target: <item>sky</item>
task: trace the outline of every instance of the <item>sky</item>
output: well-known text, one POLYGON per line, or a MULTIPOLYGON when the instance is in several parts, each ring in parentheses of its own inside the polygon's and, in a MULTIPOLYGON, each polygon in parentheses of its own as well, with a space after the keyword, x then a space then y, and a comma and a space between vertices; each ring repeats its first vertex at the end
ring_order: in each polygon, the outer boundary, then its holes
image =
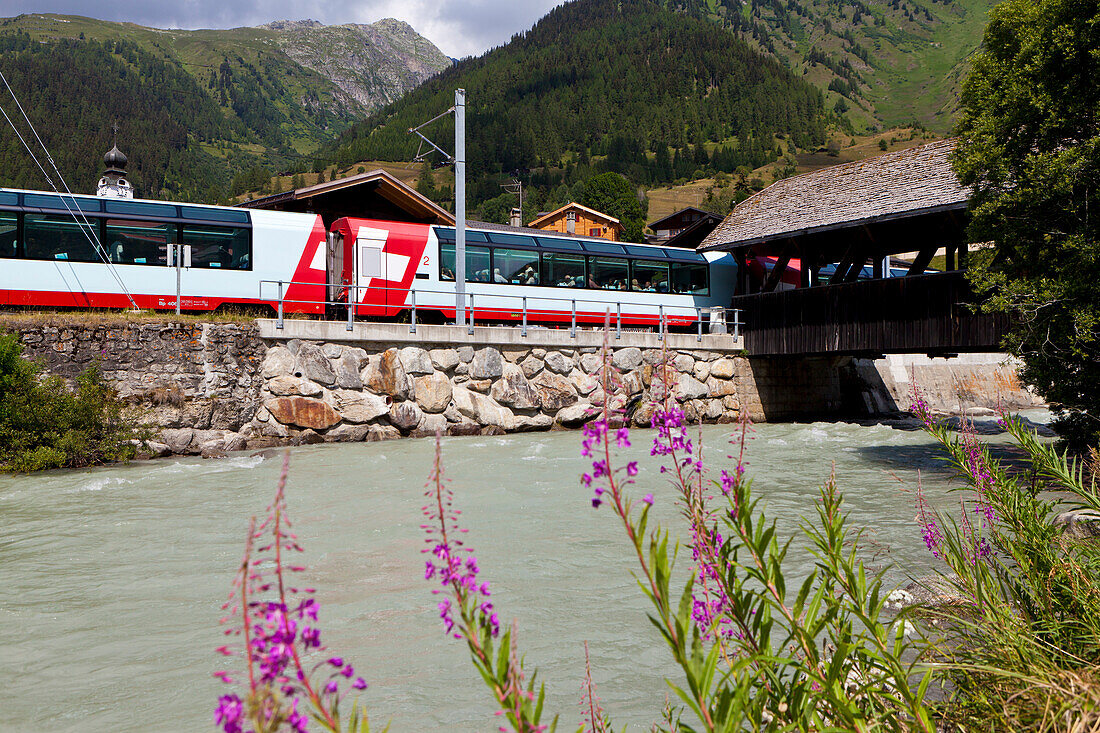
POLYGON ((404 20, 448 55, 459 58, 480 53, 508 41, 513 34, 529 29, 533 23, 563 0, 229 0, 115 0, 107 4, 99 0, 5 0, 0 6, 0 14, 8 16, 26 13, 53 13, 81 15, 106 20, 131 22, 159 28, 226 28, 257 25, 275 20, 314 19, 326 24, 369 23, 388 17, 404 20))

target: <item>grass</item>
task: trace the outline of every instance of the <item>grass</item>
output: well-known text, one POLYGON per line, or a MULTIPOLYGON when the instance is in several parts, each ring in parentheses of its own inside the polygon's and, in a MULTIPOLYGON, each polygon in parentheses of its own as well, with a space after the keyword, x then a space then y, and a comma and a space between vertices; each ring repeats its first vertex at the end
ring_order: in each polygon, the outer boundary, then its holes
POLYGON ((123 326, 134 324, 157 323, 176 323, 186 325, 197 325, 205 323, 232 323, 242 325, 252 325, 256 318, 250 314, 228 312, 174 315, 176 314, 147 310, 136 311, 122 310, 70 310, 68 311, 34 311, 0 312, 0 332, 32 327, 52 326, 56 327, 123 326))

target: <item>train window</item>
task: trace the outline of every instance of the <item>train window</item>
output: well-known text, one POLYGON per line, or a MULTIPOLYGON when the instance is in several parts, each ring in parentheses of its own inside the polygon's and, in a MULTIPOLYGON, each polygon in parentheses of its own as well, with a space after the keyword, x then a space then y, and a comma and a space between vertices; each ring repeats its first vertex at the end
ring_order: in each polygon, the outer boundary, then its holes
POLYGON ((181 212, 183 218, 187 219, 246 224, 250 223, 249 213, 245 211, 229 209, 205 208, 186 206, 180 206, 181 212))
POLYGON ((626 250, 627 254, 636 257, 651 259, 659 259, 665 257, 664 252, 659 248, 628 244, 623 244, 624 249, 626 250))
POLYGON ((127 201, 109 201, 105 201, 106 211, 110 213, 134 216, 147 216, 167 218, 174 218, 178 216, 176 207, 172 205, 127 201))
POLYGON ((6 192, 0 191, 0 205, 14 206, 18 206, 18 194, 11 192, 6 192))
POLYGON ((490 241, 496 244, 534 248, 538 246, 533 237, 497 232, 490 232, 489 237, 490 241))
POLYGON ((632 260, 631 290, 650 292, 668 292, 668 282, 669 266, 667 262, 644 260, 632 260))
POLYGON ((103 243, 112 262, 122 264, 163 265, 167 263, 167 244, 176 243, 177 225, 157 222, 107 219, 103 243))
POLYGON ((576 254, 552 253, 548 252, 543 254, 542 283, 548 285, 560 287, 586 287, 585 256, 576 254))
POLYGON ((91 198, 65 196, 64 197, 46 194, 24 194, 24 206, 65 211, 101 212, 102 208, 102 200, 91 198))
POLYGON ((618 258, 598 257, 590 257, 589 262, 589 278, 588 287, 613 290, 627 290, 629 281, 627 260, 618 258))
POLYGON ((493 260, 494 278, 498 272, 506 282, 519 285, 538 285, 540 281, 540 265, 538 252, 534 251, 499 248, 495 248, 493 252, 493 260))
POLYGON ((699 295, 709 295, 707 264, 692 264, 673 262, 671 266, 671 276, 672 292, 699 295))
POLYGON ((181 243, 192 246, 192 267, 238 270, 250 270, 251 266, 250 230, 246 228, 196 225, 184 225, 182 229, 181 243))
POLYGON ((0 258, 11 258, 18 256, 18 215, 14 212, 6 212, 0 211, 0 258))
POLYGON ((91 227, 67 215, 44 215, 27 213, 24 218, 25 256, 31 259, 43 259, 79 262, 99 262, 103 260, 96 248, 95 237, 98 220, 91 220, 91 227))
MULTIPOLYGON (((485 247, 466 246, 465 270, 466 282, 489 282, 491 278, 490 271, 490 258, 489 249, 485 247)), ((440 281, 455 281, 455 244, 444 241, 440 243, 440 281)))

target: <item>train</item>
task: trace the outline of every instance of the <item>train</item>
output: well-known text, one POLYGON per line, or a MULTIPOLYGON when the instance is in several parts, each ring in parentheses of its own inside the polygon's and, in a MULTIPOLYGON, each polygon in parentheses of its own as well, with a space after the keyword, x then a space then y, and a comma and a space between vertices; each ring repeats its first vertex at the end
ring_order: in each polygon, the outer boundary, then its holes
MULTIPOLYGON (((331 318, 399 319, 414 311, 422 322, 455 320, 455 227, 346 217, 326 228, 320 215, 222 206, 0 189, 0 307, 175 309, 178 277, 181 311, 206 312, 242 307, 331 318)), ((715 317, 733 296, 738 266, 731 255, 604 240, 471 222, 466 231, 466 317, 489 323, 602 323, 608 314, 625 326, 685 326, 715 317)))

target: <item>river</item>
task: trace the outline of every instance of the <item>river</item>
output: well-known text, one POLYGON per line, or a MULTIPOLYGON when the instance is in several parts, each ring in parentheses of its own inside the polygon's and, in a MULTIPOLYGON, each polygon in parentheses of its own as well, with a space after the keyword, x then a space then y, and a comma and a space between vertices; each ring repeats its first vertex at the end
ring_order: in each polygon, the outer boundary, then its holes
MULTIPOLYGON (((0 689, 4 690, 0 729, 23 731, 211 731, 215 698, 229 689, 210 675, 225 664, 212 650, 223 642, 217 620, 241 554, 249 515, 262 514, 274 491, 280 459, 240 455, 225 460, 169 459, 89 470, 0 477, 0 689)), ((580 433, 556 432, 492 437, 445 438, 442 454, 462 515, 502 619, 518 625, 518 645, 547 687, 547 710, 560 713, 564 730, 579 724, 584 640, 589 641, 598 695, 616 723, 644 731, 660 714, 674 665, 645 616, 646 603, 633 579, 628 545, 611 511, 590 509, 590 493, 578 484, 580 433)), ((459 642, 444 636, 423 569, 420 507, 434 449, 433 440, 396 441, 292 448, 287 498, 321 610, 322 641, 353 663, 371 685, 363 696, 375 725, 392 719, 392 731, 495 731, 492 701, 459 642)), ((854 524, 866 528, 882 562, 895 562, 894 579, 926 572, 931 561, 914 521, 913 494, 918 469, 932 501, 948 506, 949 477, 926 435, 873 424, 817 423, 757 425, 747 449, 751 476, 783 533, 795 531, 833 465, 854 524)), ((674 497, 648 455, 652 431, 633 431, 633 446, 622 453, 641 462, 638 493, 654 492, 658 517, 675 522, 674 497)), ((709 426, 702 430, 709 457, 723 457, 734 426, 709 426)), ((797 553, 795 574, 808 568, 805 553, 797 553)))

